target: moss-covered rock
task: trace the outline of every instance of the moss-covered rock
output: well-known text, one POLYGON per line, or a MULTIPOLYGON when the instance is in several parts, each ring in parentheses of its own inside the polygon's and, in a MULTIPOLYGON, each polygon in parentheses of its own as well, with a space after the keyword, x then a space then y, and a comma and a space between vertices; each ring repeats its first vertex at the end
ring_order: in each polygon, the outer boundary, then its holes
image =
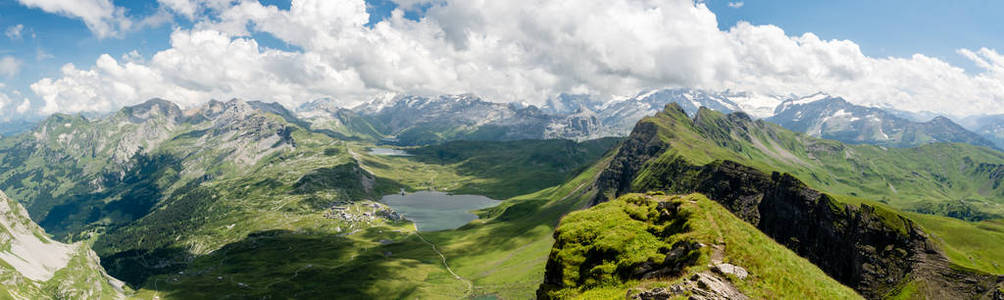
POLYGON ((829 277, 817 267, 771 239, 718 204, 701 195, 676 196, 628 194, 589 209, 572 213, 565 217, 555 232, 555 243, 547 262, 545 278, 537 293, 539 299, 587 299, 621 297, 626 294, 642 299, 666 299, 661 297, 710 297, 728 295, 735 299, 750 298, 799 298, 852 299, 858 297, 853 291, 829 277), (727 267, 734 272, 722 272, 727 267))

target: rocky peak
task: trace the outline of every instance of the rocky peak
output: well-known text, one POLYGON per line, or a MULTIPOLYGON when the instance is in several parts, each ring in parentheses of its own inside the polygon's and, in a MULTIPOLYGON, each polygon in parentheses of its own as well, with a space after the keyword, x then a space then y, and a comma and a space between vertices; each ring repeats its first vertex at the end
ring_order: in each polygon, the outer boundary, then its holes
POLYGON ((584 106, 579 106, 573 114, 569 114, 563 117, 555 117, 548 125, 546 137, 561 138, 584 139, 600 137, 608 133, 603 129, 605 129, 600 123, 595 113, 584 106))
POLYGON ((247 104, 256 109, 263 112, 271 113, 279 115, 290 115, 293 113, 284 106, 276 102, 251 101, 248 101, 247 104))
POLYGON ((83 123, 89 121, 81 115, 74 115, 57 113, 51 115, 40 123, 40 125, 34 130, 37 137, 39 133, 46 135, 53 132, 62 131, 73 127, 75 123, 83 123))
POLYGON ((590 95, 586 94, 567 94, 563 93, 555 97, 549 98, 542 109, 544 111, 551 114, 565 114, 574 113, 584 108, 591 110, 596 108, 602 105, 602 101, 596 99, 590 95))
POLYGON ((947 125, 957 126, 961 127, 951 120, 948 118, 940 115, 927 122, 928 123, 932 124, 947 125))
POLYGON ((132 123, 142 123, 152 119, 160 118, 164 118, 176 123, 181 121, 183 114, 179 106, 170 101, 159 98, 152 98, 143 103, 137 105, 124 107, 121 111, 121 115, 125 117, 132 123))
POLYGON ((682 116, 686 117, 687 115, 686 111, 677 103, 676 102, 672 102, 667 104, 666 104, 663 110, 663 112, 664 112, 670 115, 678 116, 682 116))
POLYGON ((847 101, 840 97, 835 97, 823 92, 818 92, 808 96, 793 98, 783 101, 775 110, 775 114, 778 114, 796 106, 801 106, 813 104, 847 105, 850 105, 847 101))
POLYGON ((235 98, 228 101, 222 102, 214 99, 201 106, 192 109, 186 112, 189 122, 194 124, 209 121, 218 126, 226 126, 226 124, 238 123, 242 120, 259 111, 259 110, 247 102, 241 99, 235 98))
POLYGON ((319 98, 302 104, 296 108, 296 112, 300 113, 307 112, 328 112, 332 113, 342 109, 333 98, 324 97, 326 98, 319 98))
POLYGON ((654 108, 667 103, 672 102, 679 104, 686 111, 694 113, 701 107, 706 107, 726 113, 740 110, 739 106, 729 98, 722 95, 723 94, 697 89, 664 89, 660 90, 654 90, 640 94, 633 99, 645 103, 654 108))

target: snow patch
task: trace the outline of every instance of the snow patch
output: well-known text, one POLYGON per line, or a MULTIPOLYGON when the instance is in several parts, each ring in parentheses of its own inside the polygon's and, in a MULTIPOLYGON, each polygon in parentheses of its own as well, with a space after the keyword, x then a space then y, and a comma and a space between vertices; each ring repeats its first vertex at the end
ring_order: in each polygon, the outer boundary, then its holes
POLYGON ((790 105, 803 105, 830 98, 829 94, 821 93, 817 93, 812 95, 790 101, 790 105))
POLYGON ((662 90, 656 89, 645 92, 639 93, 639 95, 634 98, 638 99, 645 99, 661 91, 662 90))
POLYGON ((846 118, 853 122, 854 121, 860 120, 860 118, 858 117, 853 116, 853 114, 844 110, 845 109, 840 109, 832 114, 828 119, 831 118, 846 118))
POLYGON ((793 106, 810 104, 814 102, 826 99, 831 98, 831 96, 825 93, 820 92, 815 94, 808 96, 795 99, 787 100, 779 105, 776 111, 779 112, 784 111, 793 106))
POLYGON ((7 249, 0 252, 0 260, 10 265, 26 278, 37 281, 46 281, 52 278, 55 272, 66 267, 75 250, 75 246, 53 241, 42 235, 43 231, 28 218, 28 214, 21 205, 8 198, 0 191, 0 230, 0 245, 9 245, 7 249))
POLYGON ((741 95, 730 95, 727 98, 738 105, 740 110, 756 118, 767 118, 774 115, 774 109, 783 101, 777 97, 762 95, 754 93, 745 93, 741 95))

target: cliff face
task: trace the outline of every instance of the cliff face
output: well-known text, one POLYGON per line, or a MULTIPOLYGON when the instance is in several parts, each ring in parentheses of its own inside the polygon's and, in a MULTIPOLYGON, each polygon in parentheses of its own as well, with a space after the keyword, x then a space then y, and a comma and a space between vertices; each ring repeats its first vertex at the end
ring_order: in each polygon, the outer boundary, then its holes
POLYGON ((867 205, 856 207, 838 204, 828 196, 808 188, 791 175, 775 173, 768 175, 747 167, 728 161, 701 167, 700 176, 693 183, 693 190, 705 193, 780 243, 811 261, 837 280, 853 288, 868 298, 880 298, 906 279, 918 257, 933 251, 923 233, 908 220, 893 214, 885 214, 867 205))
MULTIPOLYGON (((607 200, 631 190, 631 183, 646 162, 662 153, 669 146, 658 137, 658 127, 650 122, 639 122, 626 140, 619 146, 617 154, 610 162, 608 166, 599 176, 595 184, 600 192, 592 202, 591 206, 607 200)), ((679 109, 679 114, 684 112, 677 106, 673 106, 672 109, 679 109)))
POLYGON ((907 282, 920 281, 925 287, 923 293, 933 298, 990 298, 1001 297, 998 287, 1004 282, 1004 278, 954 268, 923 231, 911 221, 886 209, 866 205, 856 206, 840 204, 827 195, 810 188, 791 175, 778 173, 768 174, 732 161, 717 161, 701 166, 693 165, 681 157, 661 154, 672 146, 658 141, 660 132, 644 122, 639 124, 595 184, 600 194, 593 202, 599 203, 625 193, 659 190, 674 193, 703 193, 780 243, 817 265, 830 276, 868 298, 881 298, 907 282))

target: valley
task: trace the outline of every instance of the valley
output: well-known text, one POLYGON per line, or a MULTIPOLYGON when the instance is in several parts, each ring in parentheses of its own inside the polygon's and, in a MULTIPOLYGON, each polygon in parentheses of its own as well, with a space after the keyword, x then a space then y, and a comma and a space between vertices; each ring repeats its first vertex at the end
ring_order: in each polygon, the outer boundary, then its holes
POLYGON ((366 0, 0 0, 0 284, 0 300, 378 299, 549 300, 757 300, 761 299, 1004 300, 1004 34, 1004 1, 861 1, 551 0, 491 1, 366 0))
MULTIPOLYGON (((735 290, 753 298, 815 293, 841 298, 926 295, 941 291, 937 278, 910 271, 917 267, 897 269, 896 282, 880 284, 833 270, 816 250, 806 250, 763 227, 767 212, 753 213, 744 201, 768 182, 733 193, 705 182, 724 170, 788 174, 827 196, 834 210, 879 217, 877 227, 899 218, 910 219, 907 231, 928 235, 940 261, 934 272, 949 265, 992 274, 1002 273, 999 231, 1004 191, 997 185, 1004 154, 981 146, 939 143, 907 148, 844 144, 794 132, 741 113, 725 114, 702 107, 690 114, 674 102, 639 122, 628 137, 585 140, 445 140, 420 146, 353 129, 378 127, 331 123, 318 130, 319 115, 309 122, 279 105, 233 100, 185 110, 159 99, 96 120, 71 116, 55 115, 28 133, 0 140, 1 188, 21 198, 34 219, 64 241, 89 241, 109 274, 125 282, 135 298, 293 297, 314 298, 330 295, 355 295, 365 298, 493 298, 502 299, 604 297, 694 281, 664 281, 628 276, 601 284, 566 285, 552 292, 537 292, 542 283, 552 284, 549 274, 563 216, 576 211, 590 211, 626 192, 653 192, 675 194, 704 193, 685 197, 717 217, 689 221, 704 245, 744 244, 734 236, 747 233, 756 242, 727 250, 724 258, 703 247, 697 264, 683 266, 675 280, 708 274, 707 261, 731 262, 754 272, 756 281, 735 281, 718 275, 704 279, 735 282, 735 290), (811 284, 787 282, 788 271, 768 269, 748 253, 765 252, 792 265, 788 268, 811 270, 811 284), (705 228, 722 221, 722 211, 731 211, 729 230, 705 228)), ((972 292, 985 294, 993 283, 977 278, 981 285, 972 292)), ((653 194, 661 202, 680 202, 678 197, 653 194)), ((913 239, 895 247, 910 251, 913 239)), ((657 249, 649 258, 666 254, 657 249)))

